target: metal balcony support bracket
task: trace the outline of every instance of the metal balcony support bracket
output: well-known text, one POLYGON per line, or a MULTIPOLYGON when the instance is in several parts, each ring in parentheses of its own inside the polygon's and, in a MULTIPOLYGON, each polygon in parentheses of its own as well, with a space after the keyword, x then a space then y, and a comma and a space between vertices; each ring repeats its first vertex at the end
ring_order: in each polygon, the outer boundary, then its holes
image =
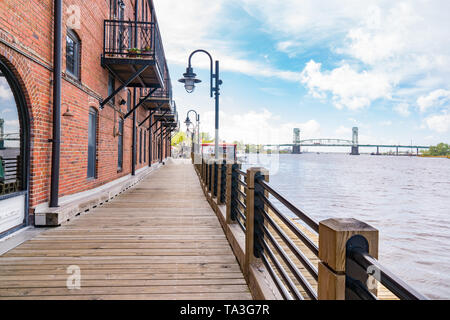
POLYGON ((153 114, 153 111, 151 111, 147 117, 142 121, 138 124, 138 127, 142 126, 153 114))
MULTIPOLYGON (((146 86, 141 77, 140 78, 140 74, 137 78, 138 78, 138 80, 144 89, 146 86)), ((132 65, 130 65, 130 68, 134 71, 132 72, 137 72, 136 68, 132 65)))
POLYGON ((100 103, 100 109, 103 109, 105 105, 121 91, 126 87, 134 80, 143 72, 148 68, 148 65, 145 65, 137 71, 125 82, 108 97, 100 103))
MULTIPOLYGON (((157 121, 152 124, 150 128, 147 129, 149 130, 156 124, 162 121, 161 120, 161 119, 157 121)), ((170 111, 165 111, 161 117, 163 117, 170 111)), ((157 132, 158 132, 160 128, 156 131, 157 132)))
POLYGON ((154 88, 150 90, 149 94, 142 99, 124 116, 124 119, 126 119, 139 107, 156 91, 156 88, 154 88))
POLYGON ((173 129, 171 130, 170 130, 165 134, 164 139, 165 139, 175 130, 173 129))

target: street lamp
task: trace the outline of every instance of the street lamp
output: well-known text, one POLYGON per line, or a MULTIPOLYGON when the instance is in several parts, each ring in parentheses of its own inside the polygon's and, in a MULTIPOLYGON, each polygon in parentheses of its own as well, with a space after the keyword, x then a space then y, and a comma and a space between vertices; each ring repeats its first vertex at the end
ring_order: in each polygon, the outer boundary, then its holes
MULTIPOLYGON (((199 152, 200 144, 200 126, 199 128, 200 122, 200 115, 194 110, 189 110, 187 113, 187 117, 185 121, 186 126, 189 127, 192 123, 189 117, 189 113, 193 112, 195 113, 195 117, 197 130, 197 148, 198 148, 197 152, 199 152)), ((194 128, 192 135, 192 144, 194 145, 194 128)), ((195 151, 194 146, 193 148, 192 147, 194 153, 195 151)))
POLYGON ((219 86, 223 83, 219 76, 219 61, 215 61, 215 73, 213 67, 213 60, 211 55, 207 51, 200 49, 201 50, 196 50, 191 53, 188 60, 188 65, 182 79, 179 79, 179 82, 184 83, 185 88, 188 93, 192 93, 195 88, 195 84, 200 82, 202 80, 196 79, 196 75, 193 71, 191 63, 192 56, 197 53, 200 52, 207 54, 210 60, 210 96, 213 97, 213 92, 215 96, 215 158, 219 160, 219 102, 220 90, 219 86))

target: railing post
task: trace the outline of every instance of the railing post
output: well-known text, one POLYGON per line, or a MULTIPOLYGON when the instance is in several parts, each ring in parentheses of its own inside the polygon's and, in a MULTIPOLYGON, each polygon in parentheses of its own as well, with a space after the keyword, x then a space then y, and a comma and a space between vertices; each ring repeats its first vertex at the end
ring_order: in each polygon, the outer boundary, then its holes
MULTIPOLYGON (((378 259, 378 230, 363 222, 353 219, 330 219, 319 222, 319 259, 320 259, 318 271, 318 300, 342 300, 351 299, 350 294, 346 290, 346 276, 349 276, 349 269, 347 264, 346 253, 348 242, 353 236, 361 236, 367 241, 368 249, 368 253, 374 258, 378 259)), ((364 276, 358 275, 352 275, 356 280, 363 281, 364 276)), ((376 294, 376 289, 371 291, 376 294)), ((365 275, 367 281, 367 272, 365 275)))
POLYGON ((222 203, 221 199, 222 189, 222 172, 223 160, 218 160, 217 167, 217 178, 216 201, 217 205, 221 205, 222 203))
POLYGON ((232 187, 233 181, 233 169, 234 164, 228 164, 227 162, 226 167, 226 224, 231 224, 236 223, 234 218, 233 220, 232 215, 232 201, 233 185, 232 187))
POLYGON ((212 182, 212 167, 211 160, 212 162, 211 158, 208 162, 208 192, 211 192, 212 182))
POLYGON ((201 173, 203 185, 204 187, 205 181, 205 162, 203 156, 202 158, 201 169, 201 173))
POLYGON ((211 183, 210 188, 211 196, 212 200, 215 196, 216 184, 216 169, 215 171, 216 165, 216 161, 217 160, 213 159, 211 165, 211 183))
POLYGON ((258 240, 263 238, 264 236, 262 229, 264 222, 264 218, 260 211, 264 209, 264 203, 259 196, 264 196, 264 188, 260 185, 256 183, 257 179, 262 179, 268 181, 269 173, 265 168, 251 168, 247 170, 247 176, 246 180, 247 186, 246 205, 247 209, 246 216, 246 230, 245 243, 246 241, 245 252, 244 272, 247 277, 249 274, 250 265, 260 258, 263 251, 262 247, 258 240))
POLYGON ((209 160, 210 159, 206 160, 205 165, 205 187, 206 193, 208 193, 209 187, 208 188, 209 184, 209 160))

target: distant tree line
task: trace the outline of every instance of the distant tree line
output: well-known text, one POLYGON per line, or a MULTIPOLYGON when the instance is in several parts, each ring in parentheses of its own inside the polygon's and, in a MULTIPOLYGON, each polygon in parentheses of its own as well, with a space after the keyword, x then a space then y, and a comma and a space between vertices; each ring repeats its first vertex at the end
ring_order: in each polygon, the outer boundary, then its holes
POLYGON ((450 148, 449 144, 441 143, 440 143, 436 146, 431 146, 429 150, 421 152, 425 156, 450 156, 450 148))

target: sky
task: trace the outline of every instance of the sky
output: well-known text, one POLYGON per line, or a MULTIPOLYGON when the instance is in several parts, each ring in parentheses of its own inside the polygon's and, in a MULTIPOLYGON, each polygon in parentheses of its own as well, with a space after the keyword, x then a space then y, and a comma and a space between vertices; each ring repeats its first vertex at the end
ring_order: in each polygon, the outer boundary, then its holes
POLYGON ((293 127, 301 128, 301 138, 338 138, 351 139, 351 127, 359 127, 359 143, 412 144, 427 145, 450 141, 450 43, 448 39, 450 2, 446 0, 377 1, 339 0, 154 0, 174 89, 174 94, 181 122, 185 119, 187 110, 194 109, 201 115, 201 130, 214 134, 214 99, 209 97, 209 60, 206 55, 198 54, 193 57, 194 71, 202 81, 191 94, 186 93, 182 84, 177 81, 185 70, 189 54, 196 49, 206 49, 220 64, 220 76, 223 81, 220 98, 220 139, 229 142, 237 140, 247 143, 292 143, 293 127))

